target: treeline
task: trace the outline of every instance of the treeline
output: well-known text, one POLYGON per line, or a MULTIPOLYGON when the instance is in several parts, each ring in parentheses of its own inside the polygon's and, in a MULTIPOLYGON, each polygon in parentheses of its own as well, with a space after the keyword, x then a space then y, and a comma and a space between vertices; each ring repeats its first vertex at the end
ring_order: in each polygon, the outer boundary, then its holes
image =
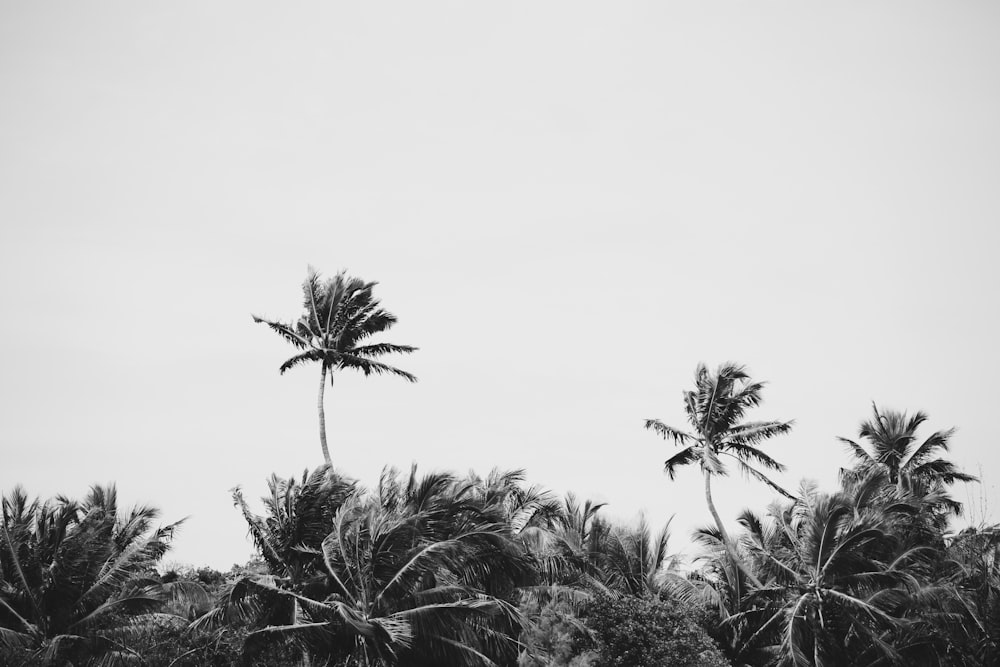
POLYGON ((704 480, 706 509, 714 524, 693 535, 702 550, 693 564, 671 557, 668 527, 612 524, 602 516, 602 506, 570 495, 560 498, 528 482, 523 471, 494 471, 486 475, 387 470, 370 489, 331 466, 322 401, 326 380, 341 369, 415 377, 376 358, 416 348, 366 342, 396 321, 372 296, 373 284, 339 275, 328 282, 311 272, 303 287, 305 313, 292 324, 258 318, 298 349, 281 370, 312 361, 321 367, 319 413, 321 447, 327 463, 298 477, 271 477, 258 514, 238 488, 232 496, 255 544, 260 559, 224 574, 207 569, 163 572, 159 567, 179 525, 156 526, 156 509, 119 509, 114 487, 94 487, 85 499, 34 500, 18 487, 4 496, 0 543, 0 665, 244 665, 429 666, 433 665, 614 666, 994 665, 1000 663, 1000 534, 994 526, 952 533, 948 525, 963 510, 950 491, 955 482, 974 480, 947 460, 952 431, 918 435, 927 417, 875 409, 854 440, 842 439, 849 456, 836 489, 783 489, 766 475, 785 467, 761 449, 768 440, 790 431, 792 422, 752 420, 764 389, 740 365, 698 366, 694 387, 684 394, 685 430, 650 418, 645 426, 675 445, 664 467, 671 480, 682 467, 696 468, 704 480), (780 498, 763 511, 744 510, 733 523, 725 521, 713 503, 712 490, 733 469, 771 487, 780 498))
MULTIPOLYGON (((740 531, 727 537, 715 526, 695 533, 704 551, 692 568, 670 556, 668 531, 645 524, 613 525, 602 517, 602 506, 568 496, 560 499, 526 481, 522 471, 495 471, 486 476, 387 471, 371 490, 325 466, 296 478, 271 477, 261 515, 254 512, 238 489, 233 496, 260 554, 260 561, 224 574, 207 569, 156 573, 179 525, 153 526, 159 514, 148 506, 121 511, 113 487, 96 487, 81 502, 60 498, 41 503, 18 489, 4 496, 0 551, 0 642, 4 665, 135 664, 156 665, 317 664, 336 665, 988 665, 997 664, 1000 632, 998 533, 994 528, 948 533, 949 519, 962 510, 947 488, 961 473, 938 454, 949 447, 948 431, 915 437, 925 417, 878 411, 862 425, 860 442, 848 442, 855 461, 842 471, 840 488, 828 494, 806 485, 761 513, 745 510, 736 520, 740 531)), ((698 376, 717 384, 718 373, 698 376)))

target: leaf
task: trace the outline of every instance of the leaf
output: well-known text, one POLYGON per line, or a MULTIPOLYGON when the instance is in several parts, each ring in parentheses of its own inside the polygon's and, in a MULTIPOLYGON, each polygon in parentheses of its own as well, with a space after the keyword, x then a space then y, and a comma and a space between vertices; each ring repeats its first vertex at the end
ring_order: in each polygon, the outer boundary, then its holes
POLYGON ((664 465, 664 470, 671 480, 675 480, 677 468, 693 462, 699 460, 699 452, 693 447, 687 447, 667 460, 664 465))
POLYGON ((287 341, 297 348, 302 349, 309 347, 308 341, 303 337, 298 334, 288 325, 273 321, 254 315, 251 316, 255 323, 262 323, 266 325, 287 341))
POLYGON ((771 480, 765 475, 752 467, 739 458, 725 452, 722 452, 723 455, 729 456, 735 460, 740 471, 746 475, 760 481, 787 498, 792 500, 797 499, 793 495, 771 480))
POLYGON ((686 444, 689 442, 697 442, 697 438, 678 429, 667 425, 656 419, 647 419, 644 426, 648 430, 653 430, 665 439, 673 439, 675 444, 686 444))
POLYGON ((0 646, 3 646, 14 649, 25 649, 35 644, 36 638, 31 634, 16 631, 12 629, 4 627, 0 627, 0 646))

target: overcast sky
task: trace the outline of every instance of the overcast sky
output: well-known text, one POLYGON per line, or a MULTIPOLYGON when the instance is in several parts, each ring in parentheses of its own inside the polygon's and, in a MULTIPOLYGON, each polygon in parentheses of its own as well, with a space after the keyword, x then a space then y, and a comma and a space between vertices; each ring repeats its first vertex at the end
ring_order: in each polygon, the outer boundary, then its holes
MULTIPOLYGON (((1000 510, 996 422, 1000 275, 1000 5, 995 2, 419 2, 345 3, 201 2, 3 2, 0 14, 0 490, 22 482, 32 494, 81 496, 92 482, 117 481, 124 501, 157 504, 168 521, 190 515, 169 560, 227 568, 252 553, 228 490, 238 484, 256 499, 272 471, 286 476, 321 463, 315 404, 318 367, 277 374, 291 349, 249 315, 295 319, 307 265, 380 281, 376 294, 401 321, 383 340, 421 347, 399 363, 421 381, 340 376, 327 397, 331 450, 337 467, 370 484, 384 464, 462 470, 525 467, 534 482, 608 502, 611 516, 633 520, 643 509, 656 524, 675 514, 673 548, 686 550, 690 528, 710 522, 696 469, 670 483, 661 467, 674 448, 643 429, 646 417, 684 426, 681 398, 697 364, 736 360, 769 383, 757 419, 796 419, 795 430, 765 448, 790 468, 779 480, 792 488, 807 477, 831 489, 847 456, 834 436, 853 436, 872 403, 931 414, 925 432, 958 425, 951 456, 968 471, 983 474, 986 509, 1000 510)), ((730 519, 745 505, 763 509, 772 493, 735 475, 716 484, 720 512, 730 519)))

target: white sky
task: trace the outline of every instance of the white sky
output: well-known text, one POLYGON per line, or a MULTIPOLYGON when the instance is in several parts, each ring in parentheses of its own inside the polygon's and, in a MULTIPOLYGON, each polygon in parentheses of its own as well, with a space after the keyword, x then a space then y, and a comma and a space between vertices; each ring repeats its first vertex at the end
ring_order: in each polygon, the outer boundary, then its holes
MULTIPOLYGON (((690 528, 710 521, 695 469, 670 484, 661 467, 674 448, 641 427, 648 416, 683 426, 682 397, 698 362, 740 361, 769 383, 758 418, 797 419, 796 430, 766 448, 790 467, 784 484, 811 477, 830 487, 846 455, 833 436, 852 436, 871 403, 930 412, 930 430, 958 425, 952 457, 970 472, 985 474, 986 504, 999 507, 996 433, 1000 186, 1000 6, 994 2, 493 2, 276 3, 270 2, 2 2, 0 21, 0 490, 22 482, 32 493, 82 495, 90 483, 116 480, 124 499, 157 504, 169 520, 191 515, 169 559, 224 568, 250 555, 245 526, 226 491, 238 483, 255 499, 272 471, 286 476, 321 463, 314 406, 318 368, 276 371, 291 349, 250 319, 251 312, 292 320, 307 264, 381 281, 377 294, 401 322, 385 339, 422 348, 398 364, 418 374, 420 383, 342 375, 327 398, 334 461, 369 484, 384 464, 454 469, 526 466, 533 481, 607 501, 611 515, 631 519, 643 508, 657 524, 676 512, 674 549, 684 548, 690 528)), ((763 509, 771 493, 736 476, 717 484, 717 502, 726 518, 748 505, 763 509)))

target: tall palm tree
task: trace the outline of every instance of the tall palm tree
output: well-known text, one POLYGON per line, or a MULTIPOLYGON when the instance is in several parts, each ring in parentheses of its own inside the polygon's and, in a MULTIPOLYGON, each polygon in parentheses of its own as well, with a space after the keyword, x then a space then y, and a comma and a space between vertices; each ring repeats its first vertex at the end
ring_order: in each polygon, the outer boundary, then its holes
POLYGON ((321 368, 318 402, 320 440, 324 459, 328 466, 332 463, 327 442, 324 402, 324 391, 328 373, 332 384, 334 371, 341 369, 355 369, 366 374, 394 374, 415 383, 417 378, 408 372, 382 362, 378 358, 391 353, 410 353, 418 349, 410 346, 381 343, 362 344, 372 335, 386 331, 396 323, 397 317, 380 307, 380 302, 372 295, 376 282, 366 282, 339 272, 333 279, 324 280, 311 266, 302 287, 305 311, 295 322, 287 324, 252 315, 254 322, 265 324, 300 351, 280 365, 281 374, 300 364, 317 361, 321 368))
MULTIPOLYGON (((940 452, 947 452, 955 429, 934 432, 922 442, 918 442, 916 431, 929 418, 921 410, 910 416, 903 412, 889 410, 881 412, 873 402, 873 417, 861 423, 858 434, 860 439, 867 442, 867 449, 855 441, 845 438, 837 438, 848 447, 854 456, 859 474, 864 474, 873 469, 881 469, 887 474, 890 483, 895 484, 902 491, 913 484, 923 483, 938 487, 960 481, 966 482, 977 481, 976 477, 962 472, 951 462, 939 457, 940 452)), ((955 511, 960 510, 960 505, 952 501, 951 508, 955 511)))
MULTIPOLYGON (((684 393, 684 408, 693 431, 687 432, 667 425, 656 419, 648 419, 644 426, 684 448, 665 462, 665 471, 672 481, 679 467, 697 462, 703 474, 706 502, 730 557, 738 567, 741 562, 713 501, 711 487, 712 477, 728 475, 728 471, 722 457, 732 459, 742 473, 766 484, 787 497, 791 496, 750 463, 754 463, 768 470, 783 471, 784 466, 760 450, 757 445, 770 438, 788 432, 792 426, 792 421, 743 421, 746 411, 760 404, 763 383, 752 381, 745 367, 731 363, 724 363, 712 374, 703 363, 698 365, 695 374, 695 388, 684 393)), ((761 585, 753 574, 742 568, 754 585, 761 585)))

